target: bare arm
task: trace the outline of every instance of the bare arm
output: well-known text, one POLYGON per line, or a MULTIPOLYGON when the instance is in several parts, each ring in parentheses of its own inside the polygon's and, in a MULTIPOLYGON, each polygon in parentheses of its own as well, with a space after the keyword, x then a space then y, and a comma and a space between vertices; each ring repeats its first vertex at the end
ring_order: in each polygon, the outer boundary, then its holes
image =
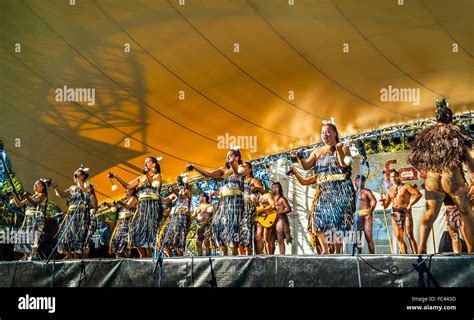
POLYGON ((371 191, 370 190, 366 190, 368 198, 369 198, 370 204, 370 213, 373 213, 376 207, 377 203, 377 201, 375 197, 371 191))
POLYGON ((30 194, 25 194, 25 199, 31 206, 35 207, 39 204, 45 201, 46 199, 46 195, 43 193, 41 193, 36 199, 36 200, 29 195, 30 194))
POLYGON ((261 211, 265 213, 271 211, 275 209, 275 203, 272 196, 270 195, 268 196, 267 197, 268 205, 263 207, 261 211))
POLYGON ((261 194, 263 194, 265 191, 261 183, 258 179, 254 178, 252 178, 252 181, 253 187, 251 187, 250 191, 252 192, 256 191, 260 193, 261 194))
POLYGON ((279 200, 283 206, 284 207, 282 211, 278 212, 278 214, 287 214, 292 212, 291 206, 289 205, 288 201, 285 197, 281 197, 279 200))
POLYGON ((90 193, 91 191, 90 202, 90 203, 93 209, 96 210, 97 210, 98 206, 98 202, 97 198, 95 194, 95 191, 94 193, 93 190, 89 191, 90 193))
POLYGON ((381 202, 384 209, 386 209, 390 204, 392 200, 392 199, 389 192, 387 191, 385 199, 383 198, 380 199, 380 203, 381 202))
POLYGON ((317 181, 315 176, 313 176, 307 179, 302 178, 300 174, 297 171, 295 167, 290 167, 290 169, 294 174, 296 178, 302 186, 303 185, 311 185, 316 183, 317 181))
POLYGON ((206 177, 213 178, 219 178, 223 176, 224 174, 223 170, 221 169, 216 169, 210 172, 198 167, 194 165, 193 164, 194 169, 200 173, 202 175, 206 177))
POLYGON ((126 209, 129 210, 135 207, 136 207, 138 201, 136 197, 130 197, 126 203, 122 202, 123 201, 118 201, 117 203, 126 209))
MULTIPOLYGON (((314 165, 317 158, 316 150, 313 150, 308 158, 306 159, 297 158, 298 163, 299 163, 304 170, 308 170, 312 168, 314 165)), ((292 153, 292 155, 296 156, 296 153, 292 153)))
POLYGON ((413 197, 413 199, 408 206, 407 209, 411 209, 412 206, 420 200, 422 196, 420 192, 415 188, 412 186, 408 184, 406 185, 406 189, 413 197))
POLYGON ((57 196, 62 198, 66 198, 70 195, 71 187, 64 191, 60 190, 57 184, 53 181, 52 184, 53 189, 54 189, 57 196))
POLYGON ((11 194, 15 203, 18 207, 23 208, 24 206, 27 202, 26 200, 20 201, 20 200, 13 191, 11 194))
POLYGON ((138 186, 140 177, 135 178, 135 179, 128 183, 123 180, 116 174, 112 174, 112 178, 114 178, 126 189, 132 189, 137 187, 138 186))
POLYGON ((338 162, 341 167, 346 167, 349 165, 345 164, 344 159, 346 156, 351 157, 351 153, 349 148, 341 143, 338 143, 336 146, 336 150, 338 162))

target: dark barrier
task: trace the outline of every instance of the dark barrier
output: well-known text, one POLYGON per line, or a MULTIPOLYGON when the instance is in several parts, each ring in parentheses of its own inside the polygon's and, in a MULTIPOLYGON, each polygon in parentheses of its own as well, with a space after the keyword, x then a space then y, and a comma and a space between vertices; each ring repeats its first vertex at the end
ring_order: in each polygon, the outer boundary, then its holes
MULTIPOLYGON (((161 267, 153 274, 154 262, 150 259, 100 259, 65 261, 57 261, 48 263, 32 261, 20 262, 0 262, 0 287, 7 287, 183 287, 355 287, 359 286, 359 276, 356 257, 340 255, 338 256, 268 256, 246 257, 190 257, 165 259, 161 267)), ((359 258, 360 282, 362 287, 474 287, 474 256, 446 256, 440 255, 419 257, 414 255, 400 256, 366 255, 359 258)))

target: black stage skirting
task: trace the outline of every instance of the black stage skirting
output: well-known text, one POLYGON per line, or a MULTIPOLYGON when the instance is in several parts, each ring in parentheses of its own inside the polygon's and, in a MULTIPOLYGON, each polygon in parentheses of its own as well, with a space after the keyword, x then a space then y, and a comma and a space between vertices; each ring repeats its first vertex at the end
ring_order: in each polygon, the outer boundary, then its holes
MULTIPOLYGON (((0 287, 163 287, 208 287, 212 286, 227 287, 359 287, 357 257, 345 255, 332 256, 264 256, 242 257, 199 257, 165 258, 160 271, 160 267, 153 273, 155 262, 150 259, 99 259, 46 262, 26 261, 0 262, 0 287)), ((359 261, 361 287, 474 287, 474 256, 452 256, 440 255, 419 257, 415 255, 397 256, 375 255, 362 255, 359 261)))

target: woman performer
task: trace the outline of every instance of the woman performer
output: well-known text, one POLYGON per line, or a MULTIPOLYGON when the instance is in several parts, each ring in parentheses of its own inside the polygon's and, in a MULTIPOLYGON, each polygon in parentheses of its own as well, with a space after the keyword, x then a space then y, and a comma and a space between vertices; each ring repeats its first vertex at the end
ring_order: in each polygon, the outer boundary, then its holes
POLYGON ((148 157, 145 161, 144 173, 128 183, 123 180, 115 174, 109 173, 109 178, 114 178, 126 189, 132 189, 136 188, 138 199, 138 205, 130 223, 129 238, 131 248, 137 248, 140 258, 151 257, 153 248, 156 241, 156 237, 163 211, 162 210, 160 194, 162 181, 161 170, 157 158, 153 157, 148 157))
POLYGON ((220 196, 217 210, 211 225, 211 229, 212 239, 215 245, 219 247, 223 255, 228 255, 228 247, 232 247, 232 255, 237 255, 238 251, 240 232, 240 221, 244 210, 243 189, 243 177, 244 169, 242 166, 241 154, 238 148, 233 148, 226 154, 226 163, 224 168, 220 168, 209 172, 194 165, 189 165, 188 170, 194 169, 204 176, 218 179, 219 196, 220 196))
POLYGON ((137 193, 136 189, 126 189, 125 193, 126 195, 125 197, 115 203, 117 209, 118 217, 118 221, 111 237, 109 248, 109 253, 113 254, 115 253, 116 257, 120 258, 124 257, 129 258, 130 256, 129 237, 129 230, 130 222, 135 211, 138 201, 136 194, 137 193))
POLYGON ((422 220, 420 230, 420 241, 418 247, 418 254, 426 253, 426 243, 434 222, 438 215, 444 199, 449 196, 458 209, 463 221, 463 227, 468 253, 471 253, 474 243, 474 217, 470 200, 474 197, 474 161, 470 154, 472 139, 463 132, 461 128, 451 122, 453 114, 446 101, 445 97, 441 102, 437 101, 436 119, 437 123, 419 133, 410 146, 411 150, 408 162, 421 172, 426 172, 425 187, 425 195, 427 210, 422 220), (466 188, 466 182, 463 172, 463 164, 467 168, 471 181, 470 186, 466 188))
POLYGON ((94 233, 97 226, 95 211, 97 208, 97 200, 94 189, 87 180, 89 176, 89 169, 82 166, 75 171, 73 178, 76 185, 70 186, 66 191, 61 191, 56 183, 52 180, 51 185, 55 191, 57 196, 67 199, 68 210, 65 215, 59 234, 64 235, 57 251, 65 254, 67 259, 72 258, 79 258, 81 254, 83 258, 88 258, 90 241, 94 233))
POLYGON ((252 165, 248 162, 244 162, 244 175, 245 175, 243 184, 244 204, 244 209, 242 217, 240 221, 240 232, 239 255, 252 255, 253 248, 254 232, 253 228, 254 228, 256 216, 257 198, 256 193, 263 192, 263 188, 261 182, 253 176, 253 170, 252 165))
POLYGON ((164 249, 170 258, 175 251, 177 256, 183 256, 186 248, 186 238, 190 228, 191 221, 190 212, 192 195, 188 184, 182 181, 181 177, 178 177, 178 190, 175 188, 171 188, 172 194, 167 198, 174 203, 174 205, 171 212, 164 223, 158 236, 157 246, 157 250, 164 249))
POLYGON ((302 185, 307 185, 317 183, 318 185, 315 195, 314 205, 310 214, 309 225, 308 227, 313 246, 316 246, 316 236, 322 248, 321 254, 325 254, 329 253, 328 242, 326 239, 327 232, 337 232, 333 237, 329 237, 335 239, 335 253, 341 253, 342 245, 341 233, 350 230, 353 222, 353 214, 355 210, 355 194, 353 185, 350 179, 351 173, 351 154, 349 148, 340 142, 338 132, 336 126, 332 123, 325 123, 322 128, 321 135, 324 146, 313 151, 307 159, 303 159, 293 152, 292 155, 297 156, 298 162, 304 170, 308 170, 314 166, 315 176, 308 179, 304 179, 297 173, 296 168, 292 167, 290 169, 302 185))
POLYGON ((35 193, 32 195, 26 192, 23 195, 25 199, 21 201, 17 198, 16 194, 12 192, 13 199, 17 206, 21 208, 25 208, 25 217, 22 226, 20 227, 19 234, 27 236, 20 239, 26 239, 26 243, 16 243, 14 251, 25 254, 24 255, 21 260, 26 260, 29 256, 34 257, 36 256, 39 243, 42 239, 44 233, 45 219, 48 201, 47 186, 44 180, 39 180, 34 183, 33 189, 35 193))

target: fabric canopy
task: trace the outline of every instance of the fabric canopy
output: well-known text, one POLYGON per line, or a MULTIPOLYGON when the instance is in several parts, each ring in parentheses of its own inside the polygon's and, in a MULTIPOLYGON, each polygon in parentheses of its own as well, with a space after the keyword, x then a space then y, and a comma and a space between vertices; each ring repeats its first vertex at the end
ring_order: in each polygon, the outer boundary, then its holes
POLYGON ((164 156, 161 165, 165 182, 173 182, 189 162, 210 168, 222 166, 229 143, 242 144, 244 160, 318 142, 322 121, 333 116, 342 136, 433 116, 434 100, 446 95, 455 112, 468 111, 474 99, 473 25, 474 1, 454 1, 300 0, 227 0, 114 1, 110 0, 76 1, 5 0, 0 3, 0 97, 1 119, 0 134, 17 175, 27 188, 39 177, 53 177, 62 188, 72 184, 72 174, 82 163, 91 169, 91 181, 104 196, 116 197, 122 195, 122 190, 112 191, 106 173, 113 170, 127 181, 140 174, 146 156, 164 156))

